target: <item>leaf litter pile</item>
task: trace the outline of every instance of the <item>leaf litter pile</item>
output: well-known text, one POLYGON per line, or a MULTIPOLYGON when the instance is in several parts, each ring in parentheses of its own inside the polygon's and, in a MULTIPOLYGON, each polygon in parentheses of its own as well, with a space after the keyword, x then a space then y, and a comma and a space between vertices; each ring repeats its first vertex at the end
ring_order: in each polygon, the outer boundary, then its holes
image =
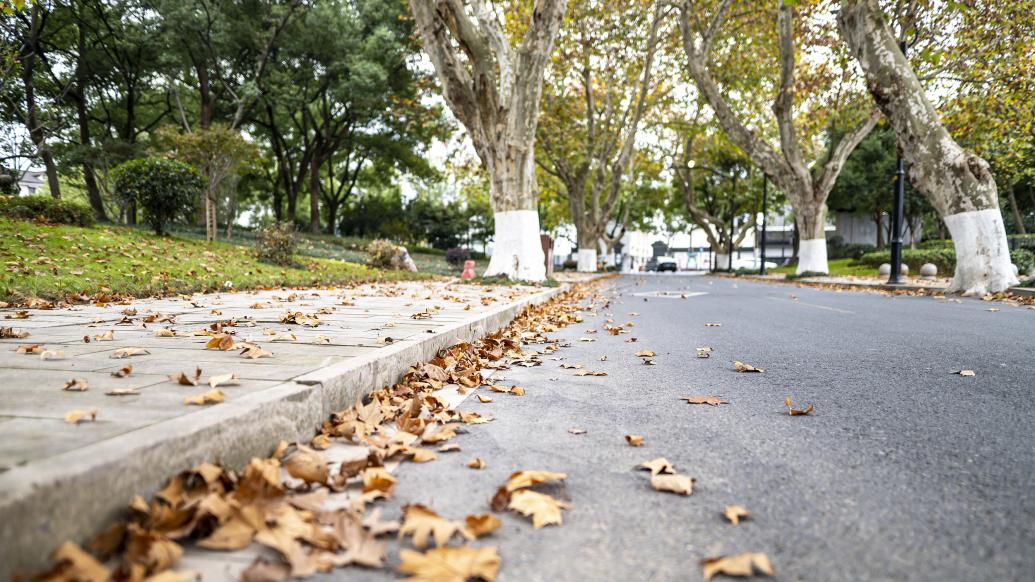
MULTIPOLYGON (((497 548, 467 545, 472 541, 490 534, 502 524, 493 513, 473 513, 457 520, 439 515, 433 508, 422 505, 405 505, 401 522, 382 521, 377 501, 391 498, 398 480, 387 467, 402 461, 428 462, 460 447, 446 442, 465 430, 461 427, 493 421, 490 415, 454 410, 435 391, 454 384, 460 394, 482 387, 504 395, 521 396, 526 392, 519 386, 498 386, 481 371, 541 365, 540 355, 556 352, 558 342, 543 335, 582 320, 577 305, 588 293, 575 288, 546 303, 528 308, 506 328, 472 343, 461 343, 440 351, 433 360, 411 367, 401 382, 372 393, 365 401, 331 415, 309 444, 282 442, 268 458, 253 458, 241 472, 206 462, 175 476, 149 500, 136 496, 129 503, 129 519, 112 525, 83 547, 67 541, 54 552, 52 568, 36 578, 55 581, 96 580, 175 582, 196 579, 199 573, 177 569, 186 544, 215 551, 241 550, 255 543, 271 550, 276 559, 259 556, 242 574, 241 580, 259 582, 300 578, 346 566, 384 568, 387 546, 393 534, 401 545, 408 536, 415 549, 400 548, 398 571, 413 576, 407 580, 495 580, 501 563, 497 548), (334 442, 349 445, 360 453, 335 463, 319 452, 334 442), (543 345, 540 351, 523 351, 523 345, 543 345)), ((534 528, 561 524, 570 505, 534 488, 541 484, 562 482, 567 475, 545 469, 514 472, 487 502, 496 513, 509 511, 528 518, 534 528)), ((211 377, 210 390, 187 398, 189 404, 202 405, 223 400, 218 386, 233 383, 236 377, 211 377)), ((190 386, 200 384, 201 370, 173 375, 169 380, 190 386)), ((71 423, 92 421, 95 411, 73 411, 65 420, 71 423)), ((302 325, 317 326, 319 318, 291 312, 286 317, 302 325)), ((211 348, 224 350, 242 347, 219 337, 211 348)), ((480 469, 486 463, 474 458, 469 465, 480 469)))

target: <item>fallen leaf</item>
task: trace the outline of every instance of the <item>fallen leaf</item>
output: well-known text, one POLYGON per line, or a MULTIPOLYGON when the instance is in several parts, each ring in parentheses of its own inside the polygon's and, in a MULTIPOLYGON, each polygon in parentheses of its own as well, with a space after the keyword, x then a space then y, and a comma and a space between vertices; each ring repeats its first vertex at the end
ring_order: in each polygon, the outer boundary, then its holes
POLYGON ((253 563, 246 569, 241 574, 239 582, 287 582, 290 578, 291 570, 290 566, 281 562, 271 562, 262 557, 257 557, 253 563))
MULTIPOLYGON (((52 554, 52 559, 55 563, 54 567, 46 573, 33 579, 57 582, 61 581, 78 582, 105 582, 111 578, 111 572, 99 561, 79 546, 72 542, 65 542, 52 554)), ((20 579, 16 575, 14 579, 20 579)))
POLYGON ((638 469, 651 471, 652 476, 664 473, 674 474, 675 470, 672 464, 667 459, 660 457, 649 461, 645 462, 635 467, 638 469))
POLYGON ((184 399, 184 404, 189 405, 205 405, 219 403, 223 403, 225 396, 222 390, 214 389, 204 393, 192 396, 189 396, 184 399))
POLYGON ((655 357, 656 353, 652 351, 648 350, 642 350, 635 353, 635 356, 640 357, 644 357, 648 358, 655 357))
POLYGON ((972 377, 976 376, 975 371, 967 369, 962 369, 964 370, 955 371, 951 373, 965 377, 972 377))
POLYGON ((465 517, 465 530, 469 537, 474 538, 482 537, 501 527, 502 523, 497 517, 489 513, 483 513, 485 514, 469 515, 465 517))
POLYGON ((735 370, 739 372, 750 373, 760 373, 764 372, 764 369, 756 368, 748 364, 738 361, 734 361, 733 366, 735 370))
POLYGON ((390 493, 398 480, 390 474, 384 467, 368 467, 362 471, 363 485, 363 492, 379 491, 386 494, 390 493))
POLYGON ((436 546, 443 547, 455 535, 464 535, 463 525, 457 522, 448 520, 443 518, 433 510, 423 505, 417 504, 403 506, 403 520, 399 530, 399 537, 412 536, 412 540, 415 547, 422 549, 427 548, 429 539, 433 539, 436 546))
POLYGON ((500 563, 500 558, 495 547, 466 547, 451 547, 435 548, 422 553, 406 549, 401 550, 399 554, 401 563, 398 567, 399 571, 413 576, 405 579, 401 582, 463 582, 473 580, 483 580, 487 582, 493 582, 498 574, 500 563))
POLYGON ((128 377, 132 372, 134 366, 127 364, 119 369, 111 372, 111 376, 118 378, 128 377))
POLYGON ((574 435, 579 435, 584 434, 587 432, 585 429, 579 428, 570 428, 569 427, 568 432, 574 435))
POLYGON ((113 396, 119 396, 138 395, 140 394, 139 390, 130 388, 121 388, 117 389, 113 389, 105 392, 106 395, 113 396))
POLYGON ((297 444, 289 447, 282 458, 282 463, 288 474, 307 483, 326 483, 328 476, 328 465, 326 460, 320 453, 306 446, 297 444))
POLYGON ((61 360, 65 359, 65 353, 60 350, 43 350, 40 354, 40 360, 61 360))
POLYGON ((609 375, 605 372, 597 371, 589 371, 584 369, 580 369, 576 371, 575 375, 580 377, 585 376, 605 376, 609 375))
POLYGON ((704 325, 707 327, 720 327, 723 325, 720 323, 705 323, 704 325))
POLYGON ((581 337, 579 340, 579 341, 584 342, 592 342, 597 341, 593 338, 585 337, 581 337))
POLYGON ((477 394, 476 397, 479 402, 484 403, 489 403, 494 402, 492 398, 481 394, 477 394))
POLYGON ((702 560, 703 576, 706 581, 718 574, 740 577, 750 577, 757 573, 767 576, 774 576, 774 570, 766 554, 762 553, 744 553, 733 556, 711 557, 702 560))
POLYGON ((88 390, 89 386, 88 382, 84 379, 73 378, 68 380, 65 384, 63 388, 64 391, 72 391, 83 392, 88 390))
POLYGON ((642 446, 644 441, 644 437, 640 435, 625 435, 625 439, 630 446, 637 447, 642 446))
POLYGON ((229 386, 240 385, 240 382, 235 373, 230 373, 211 376, 208 381, 208 385, 213 388, 220 386, 229 386))
POLYGON ((22 339, 29 336, 31 334, 26 330, 17 330, 11 327, 0 327, 0 338, 9 338, 22 339))
POLYGON ((505 485, 507 491, 512 492, 516 490, 533 486, 537 484, 549 481, 561 481, 566 479, 566 473, 538 470, 532 470, 528 471, 519 471, 511 474, 505 485))
POLYGON ((222 351, 227 351, 236 347, 232 337, 228 334, 220 334, 212 337, 205 345, 205 349, 218 349, 222 351))
POLYGON ((5 315, 5 319, 26 319, 31 316, 30 312, 25 310, 21 310, 11 314, 5 315))
POLYGON ((151 354, 150 352, 143 348, 132 347, 128 348, 121 348, 114 351, 109 357, 113 359, 120 359, 135 356, 151 354))
POLYGON ((270 341, 277 342, 294 342, 298 340, 294 333, 290 332, 285 332, 283 333, 276 333, 270 337, 270 341))
POLYGON ((679 398, 686 401, 690 404, 705 404, 713 406, 717 406, 721 404, 729 404, 729 402, 724 400, 717 396, 687 396, 679 398))
POLYGON ((651 486, 658 491, 671 492, 687 496, 692 495, 692 489, 696 479, 685 475, 675 474, 654 474, 651 478, 651 486))
POLYGON ((436 450, 439 452, 445 453, 450 452, 459 452, 461 449, 459 445, 454 443, 449 443, 439 446, 436 450))
POLYGON ((30 345, 21 345, 16 348, 15 351, 17 353, 29 355, 34 355, 42 353, 44 350, 43 346, 39 344, 32 344, 30 345))
POLYGON ((156 337, 175 337, 176 335, 175 331, 171 329, 167 328, 156 329, 152 334, 156 337))
POLYGON ((737 526, 741 520, 745 520, 749 518, 749 512, 744 507, 737 505, 727 505, 723 512, 723 516, 733 524, 737 526))
POLYGON ((273 353, 265 350, 254 344, 246 344, 240 353, 241 356, 247 359, 255 359, 267 357, 273 357, 273 353))
POLYGON ((312 343, 317 344, 330 344, 331 338, 327 336, 321 335, 317 335, 312 343))
POLYGON ((95 341, 114 341, 114 332, 111 330, 109 330, 103 334, 98 335, 94 335, 92 339, 95 341))
POLYGON ((181 371, 168 376, 169 381, 187 386, 196 386, 202 373, 201 368, 196 368, 194 375, 191 376, 181 371))
POLYGON ((66 423, 73 424, 77 424, 81 422, 94 421, 96 420, 97 412, 96 410, 73 410, 65 414, 64 420, 66 423))
POLYGON ((790 416, 807 415, 814 411, 814 407, 811 403, 806 409, 796 409, 792 407, 792 400, 790 396, 785 398, 785 405, 787 406, 788 410, 790 416))
POLYGON ((522 489, 512 493, 508 508, 526 516, 531 516, 533 520, 533 526, 537 529, 550 524, 562 525, 562 510, 571 506, 548 495, 529 490, 522 489))
POLYGON ((482 459, 478 458, 475 458, 470 460, 466 463, 467 467, 478 470, 483 469, 486 465, 482 459))

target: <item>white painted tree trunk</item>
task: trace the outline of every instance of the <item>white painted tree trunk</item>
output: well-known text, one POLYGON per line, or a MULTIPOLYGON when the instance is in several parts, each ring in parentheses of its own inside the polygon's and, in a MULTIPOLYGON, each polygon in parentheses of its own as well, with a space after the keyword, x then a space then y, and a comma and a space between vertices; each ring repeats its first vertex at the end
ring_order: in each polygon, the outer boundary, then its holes
POLYGON ((493 253, 484 276, 493 276, 504 275, 513 280, 534 281, 542 281, 546 278, 545 259, 540 241, 539 218, 536 210, 512 210, 495 212, 495 236, 493 253))
POLYGON ((715 253, 715 261, 712 269, 719 270, 727 270, 730 266, 730 255, 727 253, 715 253))
POLYGON ((995 181, 985 160, 959 146, 941 123, 938 112, 927 98, 923 87, 900 49, 883 16, 876 0, 842 0, 838 20, 841 33, 863 70, 870 93, 895 130, 900 150, 909 167, 909 176, 912 183, 929 201, 946 223, 955 244, 957 265, 949 291, 978 295, 1003 291, 1018 282, 1011 264, 995 181))
POLYGON ((829 274, 827 255, 827 247, 825 238, 819 238, 817 239, 804 239, 799 242, 798 257, 798 262, 796 270, 797 275, 808 272, 829 274))
POLYGON ((577 256, 578 262, 578 272, 597 272, 597 250, 593 248, 579 248, 577 256))
POLYGON ((1018 282, 1009 255, 1009 249, 1001 214, 998 208, 977 211, 965 212, 943 217, 954 243, 957 259, 954 277, 947 292, 958 292, 967 295, 982 295, 1002 291, 1018 282))

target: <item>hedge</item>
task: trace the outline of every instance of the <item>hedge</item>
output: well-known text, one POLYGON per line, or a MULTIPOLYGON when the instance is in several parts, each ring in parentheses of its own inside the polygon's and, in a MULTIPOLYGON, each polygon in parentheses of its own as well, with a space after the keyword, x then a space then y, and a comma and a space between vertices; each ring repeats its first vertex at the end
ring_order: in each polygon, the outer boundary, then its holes
POLYGON ((79 226, 90 226, 94 224, 94 216, 91 208, 85 204, 43 195, 33 195, 29 196, 0 196, 0 214, 13 218, 25 220, 40 220, 44 222, 55 224, 65 224, 79 226))
MULTIPOLYGON (((954 248, 934 248, 930 249, 902 249, 902 261, 908 265, 913 272, 917 272, 920 266, 926 263, 932 263, 937 267, 940 274, 949 275, 955 272, 956 258, 954 248)), ((1025 249, 1018 249, 1010 253, 1012 262, 1017 266, 1021 274, 1027 273, 1035 267, 1035 253, 1025 249)), ((881 263, 890 263, 890 251, 871 252, 862 256, 857 262, 877 268, 881 263)))

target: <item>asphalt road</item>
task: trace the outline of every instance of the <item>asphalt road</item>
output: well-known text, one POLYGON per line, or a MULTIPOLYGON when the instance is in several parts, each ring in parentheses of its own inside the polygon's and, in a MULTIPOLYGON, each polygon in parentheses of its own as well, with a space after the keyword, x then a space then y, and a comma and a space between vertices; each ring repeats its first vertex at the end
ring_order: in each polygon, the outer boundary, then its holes
MULTIPOLYGON (((493 413, 497 419, 455 439, 463 451, 423 465, 404 464, 389 515, 402 503, 422 501, 451 519, 488 510, 488 498, 513 470, 542 469, 567 472, 567 483, 547 491, 572 503, 562 525, 534 530, 525 518, 507 514, 502 529, 477 543, 498 546, 502 559, 501 581, 700 580, 702 557, 752 551, 767 552, 781 580, 1032 580, 1035 571, 1035 310, 967 299, 958 302, 922 297, 897 297, 688 276, 632 276, 605 283, 615 299, 610 308, 554 335, 572 343, 556 355, 609 375, 579 377, 550 359, 542 367, 507 370, 506 380, 527 388, 524 398, 492 393, 495 402, 482 405, 470 397, 461 408, 493 413), (655 491, 634 465, 662 455, 699 481, 691 498, 655 491), (618 324, 631 321, 635 344, 603 332, 607 312, 618 324), (720 516, 726 504, 743 505, 752 519, 734 527, 720 516), (685 404, 680 395, 720 395, 732 403, 717 407, 685 404), (783 399, 816 405, 811 416, 788 417, 783 399), (735 359, 766 369, 763 374, 738 373, 731 368, 735 359), (633 353, 644 348, 657 352, 654 366, 643 365, 633 353), (644 435, 645 445, 637 448, 626 445, 624 434, 644 435), (714 349, 709 359, 694 358, 694 348, 707 345, 714 349), (488 465, 479 472, 463 466, 473 456, 488 465), (975 370, 974 378, 950 374, 963 368, 975 370)), ((349 570, 322 577, 327 579, 384 580, 390 575, 349 570)))

